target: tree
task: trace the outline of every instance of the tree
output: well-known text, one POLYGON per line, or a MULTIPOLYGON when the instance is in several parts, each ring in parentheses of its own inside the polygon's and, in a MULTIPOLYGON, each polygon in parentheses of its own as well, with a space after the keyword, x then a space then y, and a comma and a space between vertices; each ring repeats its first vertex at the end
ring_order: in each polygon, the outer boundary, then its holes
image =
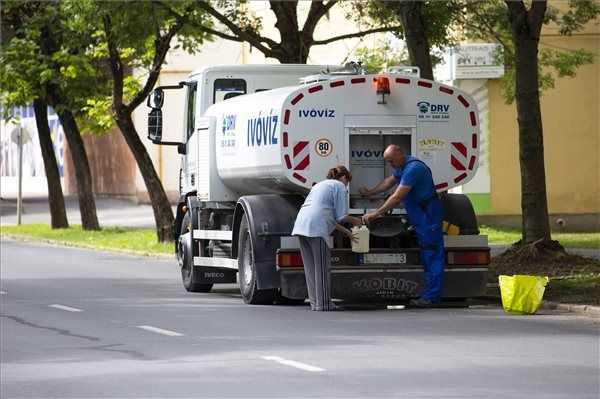
MULTIPOLYGON (((498 55, 505 67, 505 73, 502 79, 503 94, 507 103, 512 103, 515 99, 516 77, 516 52, 512 34, 512 28, 506 3, 500 0, 468 3, 456 23, 463 29, 467 38, 477 41, 492 41, 501 44, 503 50, 498 55)), ((574 77, 580 66, 593 63, 595 55, 582 49, 575 50, 543 46, 538 48, 538 85, 541 95, 546 90, 554 87, 556 78, 569 77, 574 77)), ((561 35, 568 36, 582 29, 586 23, 597 17, 600 7, 591 0, 577 0, 564 5, 569 7, 562 12, 548 4, 543 20, 543 25, 548 26, 552 24, 557 26, 561 35)))
POLYGON ((83 15, 88 24, 95 27, 94 57, 107 64, 111 75, 112 85, 110 98, 99 99, 94 103, 100 107, 108 101, 112 110, 112 115, 135 159, 145 183, 151 202, 155 219, 158 240, 162 242, 172 240, 172 226, 174 218, 167 196, 149 155, 133 122, 132 113, 148 96, 156 83, 167 53, 175 36, 178 35, 179 42, 187 51, 195 51, 206 37, 205 26, 211 26, 204 18, 203 13, 193 7, 193 2, 175 1, 158 4, 147 2, 108 2, 92 1, 84 2, 74 1, 68 3, 76 15, 83 15), (141 83, 131 72, 135 70, 147 70, 147 75, 140 75, 141 83), (176 18, 172 15, 179 15, 183 17, 176 18))
MULTIPOLYGON (((83 143, 73 115, 73 109, 78 110, 77 102, 81 95, 90 88, 90 77, 86 72, 90 69, 79 68, 86 63, 81 55, 84 48, 73 46, 78 41, 71 37, 72 33, 61 16, 59 3, 28 1, 30 2, 14 1, 3 4, 2 13, 3 31, 2 74, 0 80, 3 88, 5 104, 27 104, 35 99, 39 100, 38 107, 41 113, 41 104, 50 104, 57 111, 69 145, 75 166, 79 203, 83 229, 99 229, 91 182, 91 176, 83 143)), ((47 143, 43 149, 44 159, 52 162, 46 137, 40 137, 40 143, 47 143)), ((48 197, 52 204, 63 203, 60 199, 48 197)), ((46 134, 41 114, 41 134, 46 134)), ((50 186, 57 187, 57 182, 53 180, 48 182, 50 186)), ((52 171, 47 178, 54 179, 52 171)), ((50 169, 57 167, 49 164, 50 169)), ((49 192, 54 195, 54 191, 49 192)))
POLYGON ((522 1, 508 1, 509 19, 511 26, 513 44, 515 48, 516 97, 519 131, 519 156, 521 168, 521 197, 523 217, 523 244, 532 243, 538 241, 547 242, 551 240, 548 214, 544 160, 543 132, 538 85, 538 55, 539 39, 547 5, 546 1, 534 1, 528 11, 522 1))
MULTIPOLYGON (((71 62, 77 55, 73 52, 73 48, 67 51, 56 44, 56 37, 69 37, 69 33, 64 34, 65 26, 59 17, 57 4, 37 2, 4 2, 2 9, 2 32, 3 36, 1 62, 0 87, 2 87, 2 99, 7 111, 12 106, 34 103, 42 153, 48 182, 52 227, 67 227, 65 207, 54 151, 47 122, 46 105, 51 103, 61 116, 61 121, 74 157, 83 229, 99 229, 94 200, 91 189, 91 178, 83 144, 70 110, 73 106, 72 101, 66 101, 67 95, 60 98, 57 93, 68 92, 72 95, 73 79, 65 79, 65 74, 76 74, 77 69, 71 62), (74 121, 70 124, 64 122, 67 117, 74 121)), ((86 91, 91 86, 85 76, 81 80, 86 81, 86 91)))
POLYGON ((43 99, 35 98, 33 103, 42 156, 47 180, 49 205, 51 217, 51 228, 68 228, 68 223, 64 200, 58 167, 48 123, 47 104, 43 99))
POLYGON ((412 64, 420 68, 421 77, 428 79, 433 80, 433 70, 430 53, 431 53, 429 41, 426 34, 425 23, 422 10, 424 3, 420 1, 384 1, 385 6, 391 9, 399 18, 402 24, 404 36, 408 50, 410 60, 412 64))
MULTIPOLYGON (((275 26, 280 34, 279 42, 261 34, 262 20, 251 13, 247 7, 248 1, 221 1, 213 2, 197 0, 196 4, 197 8, 206 12, 225 28, 225 31, 210 28, 206 28, 206 32, 218 37, 228 40, 248 43, 269 58, 275 58, 281 63, 306 63, 312 46, 323 45, 346 39, 362 37, 372 33, 392 31, 399 29, 399 26, 388 25, 362 30, 318 40, 314 36, 316 28, 321 20, 328 15, 329 11, 340 2, 339 0, 321 1, 312 1, 303 25, 299 25, 298 10, 299 1, 270 1, 270 7, 277 20, 275 26)), ((178 18, 183 18, 183 15, 178 14, 178 18)))
POLYGON ((355 20, 372 25, 382 24, 389 25, 400 24, 400 28, 394 32, 396 36, 405 40, 409 56, 410 65, 419 66, 421 77, 433 80, 433 66, 441 60, 439 54, 440 50, 456 43, 454 29, 458 27, 456 23, 465 6, 459 0, 437 1, 400 0, 393 1, 371 0, 372 1, 351 3, 350 8, 355 20))
POLYGON ((47 118, 47 102, 39 96, 41 91, 35 79, 43 69, 39 63, 30 63, 24 65, 24 61, 33 59, 37 47, 34 42, 28 39, 20 27, 24 25, 24 20, 37 11, 34 4, 9 4, 3 6, 1 15, 2 23, 2 55, 0 55, 0 88, 5 114, 1 116, 6 119, 11 119, 10 109, 15 106, 25 106, 33 102, 41 152, 47 181, 49 206, 51 217, 51 228, 68 228, 68 223, 58 166, 47 118))
POLYGON ((558 77, 574 76, 577 68, 584 64, 593 62, 593 55, 583 50, 570 51, 562 49, 545 48, 540 50, 540 36, 543 25, 553 23, 559 25, 561 35, 569 35, 573 32, 582 29, 585 24, 600 15, 600 5, 585 0, 570 2, 568 10, 563 13, 548 6, 546 1, 533 1, 528 8, 523 1, 488 2, 470 7, 465 16, 464 24, 472 37, 492 39, 500 42, 503 46, 505 64, 508 72, 504 78, 505 96, 508 102, 516 99, 519 134, 519 154, 521 178, 522 238, 520 243, 526 250, 521 252, 529 256, 561 254, 564 250, 557 241, 552 241, 548 213, 544 159, 543 131, 540 101, 541 91, 554 86, 555 73, 558 77))

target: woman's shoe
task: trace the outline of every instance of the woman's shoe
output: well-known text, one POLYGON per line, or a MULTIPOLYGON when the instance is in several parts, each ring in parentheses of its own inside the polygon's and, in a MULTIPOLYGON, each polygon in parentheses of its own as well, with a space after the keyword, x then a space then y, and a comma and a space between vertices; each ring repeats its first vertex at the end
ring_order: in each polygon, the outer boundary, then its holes
POLYGON ((344 311, 344 309, 342 306, 334 304, 335 303, 330 303, 325 309, 324 307, 324 311, 344 311))

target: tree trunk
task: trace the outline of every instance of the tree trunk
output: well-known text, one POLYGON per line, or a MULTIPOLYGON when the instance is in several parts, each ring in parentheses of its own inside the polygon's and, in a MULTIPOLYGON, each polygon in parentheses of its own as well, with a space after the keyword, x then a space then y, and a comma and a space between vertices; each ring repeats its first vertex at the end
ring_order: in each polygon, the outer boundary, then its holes
POLYGON ((270 6, 277 19, 275 26, 278 30, 281 38, 280 45, 273 49, 273 57, 283 64, 289 63, 306 64, 311 44, 312 32, 305 33, 299 29, 297 13, 298 1, 271 1, 270 6))
POLYGON ((173 228, 174 216, 169 201, 158 175, 154 167, 152 160, 140 138, 129 112, 123 107, 115 113, 115 120, 136 160, 137 165, 144 180, 151 201, 156 225, 158 242, 165 242, 173 240, 173 228))
POLYGON ((69 227, 66 212, 64 199, 57 162, 47 118, 47 103, 40 98, 34 100, 33 105, 43 161, 44 165, 48 188, 48 196, 51 219, 51 225, 52 229, 63 228, 69 227))
POLYGON ((421 77, 426 79, 433 80, 433 72, 430 52, 430 48, 425 29, 422 13, 423 2, 419 1, 386 1, 385 4, 394 11, 401 21, 403 27, 405 39, 409 54, 411 64, 419 67, 421 77))
POLYGON ((82 222, 82 228, 85 230, 99 230, 100 228, 96 212, 96 207, 93 192, 92 180, 87 155, 81 135, 75 119, 70 111, 62 110, 59 108, 57 112, 67 140, 74 166, 77 185, 79 204, 82 222))
POLYGON ((287 40, 286 43, 282 44, 281 51, 277 51, 274 57, 282 64, 306 64, 307 62, 309 50, 306 46, 304 46, 300 40, 295 40, 293 41, 287 40))
POLYGON ((519 155, 521 175, 521 203, 523 219, 523 243, 530 243, 541 239, 550 240, 550 232, 547 202, 544 158, 543 131, 538 86, 537 44, 527 41, 516 45, 516 97, 519 131, 519 155))
POLYGON ((547 202, 543 138, 543 131, 539 95, 538 72, 538 55, 539 35, 545 11, 545 5, 534 2, 536 9, 527 10, 524 5, 518 8, 515 4, 508 4, 512 29, 513 42, 515 46, 516 90, 516 100, 519 130, 519 155, 521 175, 522 239, 523 245, 543 241, 551 241, 547 202))

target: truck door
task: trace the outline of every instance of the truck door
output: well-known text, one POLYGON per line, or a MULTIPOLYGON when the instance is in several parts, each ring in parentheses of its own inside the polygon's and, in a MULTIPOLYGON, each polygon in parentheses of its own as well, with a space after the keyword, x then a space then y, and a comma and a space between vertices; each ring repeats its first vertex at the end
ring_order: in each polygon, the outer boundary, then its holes
POLYGON ((391 166, 384 162, 383 153, 386 147, 391 144, 395 144, 399 146, 409 155, 414 153, 416 128, 411 126, 402 127, 353 127, 347 128, 347 137, 349 137, 349 164, 353 177, 350 187, 350 207, 354 209, 371 209, 379 207, 391 192, 383 193, 368 199, 361 197, 359 190, 362 186, 373 187, 393 172, 391 166))
POLYGON ((182 169, 180 179, 180 185, 183 193, 194 191, 197 183, 197 171, 196 164, 197 156, 198 134, 195 134, 197 95, 197 85, 195 81, 187 85, 184 131, 185 136, 184 139, 186 143, 186 152, 183 159, 182 169))

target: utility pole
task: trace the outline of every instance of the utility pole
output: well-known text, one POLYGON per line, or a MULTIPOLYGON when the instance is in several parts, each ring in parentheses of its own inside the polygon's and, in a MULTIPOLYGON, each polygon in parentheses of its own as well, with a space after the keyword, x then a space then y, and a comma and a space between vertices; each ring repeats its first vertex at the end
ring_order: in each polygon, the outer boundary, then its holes
POLYGON ((21 225, 22 211, 22 185, 23 163, 23 137, 22 128, 20 125, 18 128, 17 140, 18 150, 18 186, 17 209, 17 225, 21 225))
POLYGON ((30 137, 29 132, 20 125, 15 127, 11 133, 11 138, 13 142, 17 144, 18 148, 18 184, 17 207, 17 225, 21 225, 23 209, 22 198, 22 191, 23 169, 23 145, 29 141, 30 137))

